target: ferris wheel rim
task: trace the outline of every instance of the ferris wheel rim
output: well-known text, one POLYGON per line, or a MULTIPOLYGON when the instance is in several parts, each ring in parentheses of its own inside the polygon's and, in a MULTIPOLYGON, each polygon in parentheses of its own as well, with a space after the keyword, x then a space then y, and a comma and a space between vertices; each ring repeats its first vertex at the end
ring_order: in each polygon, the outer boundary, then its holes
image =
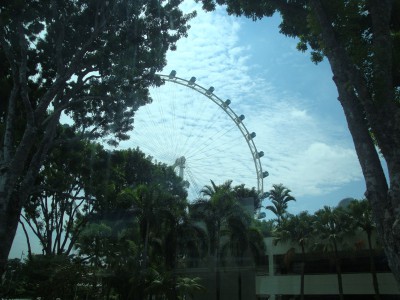
POLYGON ((237 115, 230 106, 231 101, 228 99, 224 101, 216 95, 214 93, 214 86, 207 89, 200 85, 195 82, 197 78, 193 77, 189 80, 187 80, 176 76, 176 72, 174 69, 169 75, 161 74, 154 74, 164 81, 173 83, 181 85, 189 88, 200 93, 209 99, 214 103, 228 115, 239 129, 248 146, 250 150, 255 167, 256 171, 257 185, 257 189, 261 197, 264 193, 263 179, 269 175, 267 171, 262 171, 261 158, 264 154, 262 151, 258 151, 254 141, 255 132, 250 132, 244 124, 243 122, 244 118, 244 115, 237 115))

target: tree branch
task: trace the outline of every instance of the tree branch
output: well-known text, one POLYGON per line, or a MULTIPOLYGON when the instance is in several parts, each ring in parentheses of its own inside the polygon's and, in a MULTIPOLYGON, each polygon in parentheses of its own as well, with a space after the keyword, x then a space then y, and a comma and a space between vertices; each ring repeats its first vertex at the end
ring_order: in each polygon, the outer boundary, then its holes
POLYGON ((399 121, 399 108, 395 106, 394 98, 390 101, 379 102, 375 101, 368 89, 366 81, 362 74, 351 61, 344 47, 336 37, 335 31, 320 0, 310 0, 311 7, 316 15, 321 27, 322 33, 321 37, 325 47, 324 51, 329 60, 333 72, 336 77, 341 77, 340 81, 344 83, 347 89, 355 88, 357 95, 357 99, 362 104, 362 108, 366 115, 368 123, 375 135, 377 141, 386 160, 389 161, 393 148, 399 149, 397 147, 387 147, 387 145, 392 145, 396 144, 400 147, 393 137, 397 136, 393 133, 400 125, 394 126, 399 121))
POLYGON ((52 86, 48 90, 41 98, 35 112, 35 115, 38 120, 42 121, 51 102, 54 98, 63 88, 70 79, 73 74, 77 73, 77 69, 82 68, 82 60, 85 54, 104 29, 106 25, 105 18, 102 18, 105 20, 102 22, 95 22, 93 30, 89 38, 76 52, 73 56, 70 63, 68 68, 61 74, 57 78, 52 86))
POLYGON ((27 56, 28 44, 25 37, 24 27, 21 21, 18 26, 18 31, 20 48, 20 52, 21 58, 20 56, 19 76, 20 92, 25 111, 27 118, 27 126, 35 126, 35 121, 33 109, 29 99, 28 83, 27 68, 27 56))
POLYGON ((42 246, 45 247, 46 244, 43 236, 39 230, 39 226, 35 219, 33 218, 31 219, 37 229, 38 230, 36 230, 28 219, 22 214, 21 215, 21 216, 31 229, 36 236, 40 241, 42 246))
POLYGON ((19 222, 21 225, 24 232, 27 243, 28 249, 28 259, 31 259, 32 257, 32 253, 30 239, 27 231, 26 228, 25 224, 20 219, 19 222))
POLYGON ((63 59, 63 43, 65 31, 65 19, 63 14, 61 13, 56 0, 52 0, 51 5, 52 5, 52 9, 53 17, 56 21, 55 21, 57 32, 56 31, 55 53, 55 58, 57 65, 57 74, 63 74, 65 69, 63 59))
POLYGON ((18 68, 15 63, 15 57, 12 53, 11 49, 8 43, 3 36, 0 36, 2 46, 5 54, 10 65, 13 79, 13 86, 8 101, 7 115, 5 125, 3 145, 3 149, 1 151, 2 156, 0 160, 7 164, 11 158, 11 154, 13 150, 13 144, 14 126, 16 107, 17 97, 19 90, 18 72, 18 68))

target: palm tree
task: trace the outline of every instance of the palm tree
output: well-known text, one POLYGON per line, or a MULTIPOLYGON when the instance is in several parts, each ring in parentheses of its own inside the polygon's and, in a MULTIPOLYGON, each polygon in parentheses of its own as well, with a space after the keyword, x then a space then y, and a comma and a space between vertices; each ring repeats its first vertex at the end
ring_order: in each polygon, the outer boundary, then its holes
POLYGON ((234 187, 233 186, 233 191, 238 199, 241 200, 249 199, 253 199, 253 203, 254 212, 257 212, 261 207, 262 202, 264 198, 265 198, 264 193, 261 193, 255 189, 255 186, 250 189, 246 187, 245 188, 245 184, 241 184, 234 187))
POLYGON ((340 299, 343 300, 343 289, 341 267, 338 247, 340 243, 342 243, 345 237, 351 233, 353 228, 350 219, 341 206, 333 209, 325 205, 324 208, 315 212, 315 217, 313 225, 316 238, 320 241, 316 244, 325 251, 333 251, 335 265, 337 274, 339 294, 340 299))
POLYGON ((304 298, 304 283, 305 265, 306 261, 305 256, 305 248, 308 242, 312 237, 314 233, 312 228, 313 216, 309 215, 308 212, 302 212, 297 215, 290 215, 288 219, 283 219, 280 225, 276 229, 274 236, 275 236, 274 243, 284 242, 286 241, 296 243, 300 246, 302 255, 301 277, 300 286, 300 296, 301 300, 305 299, 304 298))
POLYGON ((291 190, 286 187, 282 184, 274 184, 272 189, 268 192, 268 197, 271 201, 273 205, 266 206, 266 210, 267 209, 273 212, 276 216, 278 225, 281 223, 282 219, 286 216, 287 212, 288 202, 291 201, 295 201, 295 198, 291 195, 290 194, 291 190))
POLYGON ((242 298, 242 273, 241 269, 244 265, 244 258, 247 251, 249 251, 255 262, 257 264, 261 257, 265 252, 265 245, 262 233, 259 229, 249 224, 239 221, 232 220, 230 226, 231 231, 230 232, 229 239, 225 245, 224 244, 222 252, 229 250, 230 254, 236 258, 236 261, 239 266, 238 277, 238 299, 241 300, 242 298))
MULTIPOLYGON (((164 258, 164 262, 167 273, 171 274, 170 277, 171 287, 166 295, 167 299, 176 300, 179 293, 178 284, 186 284, 188 289, 190 283, 195 283, 188 278, 183 281, 179 281, 181 278, 176 275, 177 262, 179 257, 185 257, 189 259, 199 259, 205 256, 207 243, 206 238, 206 233, 203 228, 202 228, 192 220, 189 217, 186 210, 187 205, 186 201, 180 206, 175 204, 175 208, 165 219, 163 223, 162 230, 159 235, 162 245, 163 253, 161 254, 164 258)), ((174 203, 169 206, 173 207, 174 203)))
POLYGON ((245 219, 249 217, 238 202, 231 186, 231 181, 227 181, 221 185, 216 185, 212 180, 210 185, 208 185, 203 188, 202 192, 207 198, 200 199, 191 205, 191 215, 195 220, 204 221, 209 235, 209 244, 210 254, 215 258, 216 278, 216 299, 220 300, 220 273, 222 250, 222 245, 223 235, 229 236, 228 233, 234 231, 241 222, 246 223, 245 219))
POLYGON ((140 231, 143 244, 143 258, 142 268, 146 269, 147 265, 150 234, 151 228, 159 224, 160 220, 159 221, 160 214, 159 210, 163 208, 161 204, 161 200, 164 196, 162 190, 156 187, 157 186, 150 187, 146 185, 139 185, 134 191, 134 208, 137 214, 139 221, 140 231))
POLYGON ((365 232, 367 236, 368 244, 368 248, 370 263, 370 268, 375 294, 375 299, 378 300, 380 299, 380 295, 375 263, 374 256, 374 251, 372 245, 372 233, 375 229, 375 223, 372 217, 372 213, 370 205, 367 199, 364 199, 360 201, 355 200, 349 203, 348 210, 350 217, 358 228, 365 232))
MULTIPOLYGON (((175 210, 184 210, 184 208, 178 205, 184 205, 184 203, 166 191, 159 185, 140 185, 134 189, 134 210, 138 218, 141 238, 143 247, 142 256, 140 259, 140 265, 141 275, 148 275, 151 269, 148 263, 150 255, 150 242, 154 242, 152 244, 154 249, 161 248, 165 245, 161 242, 159 237, 162 236, 162 233, 174 231, 174 222, 176 218, 175 214, 175 210)), ((170 251, 164 251, 164 262, 167 269, 173 269, 175 265, 175 248, 170 251), (172 256, 168 254, 173 253, 172 256)), ((176 244, 175 235, 170 235, 172 243, 169 244, 174 248, 176 244)), ((144 290, 142 289, 138 291, 140 292, 139 298, 143 297, 144 290)), ((174 289, 170 297, 174 297, 174 289)), ((141 276, 140 280, 145 280, 141 276)))
POLYGON ((197 267, 200 260, 207 255, 208 247, 208 238, 206 230, 196 221, 191 218, 187 213, 177 226, 175 233, 177 237, 177 255, 181 260, 184 264, 185 267, 197 267))
POLYGON ((224 195, 226 196, 233 195, 233 190, 231 186, 232 182, 232 180, 228 180, 224 182, 224 183, 220 185, 216 185, 213 180, 210 180, 211 184, 212 185, 205 185, 203 189, 201 191, 202 195, 211 198, 217 194, 224 195))

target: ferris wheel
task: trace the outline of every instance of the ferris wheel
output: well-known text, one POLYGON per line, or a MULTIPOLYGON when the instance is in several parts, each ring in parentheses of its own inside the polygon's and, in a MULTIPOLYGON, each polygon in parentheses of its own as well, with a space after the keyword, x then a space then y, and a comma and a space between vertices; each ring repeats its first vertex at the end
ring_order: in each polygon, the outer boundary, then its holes
POLYGON ((256 134, 248 130, 244 124, 245 116, 236 114, 232 109, 230 100, 222 100, 214 94, 214 87, 204 88, 196 83, 196 78, 192 77, 188 80, 176 76, 176 71, 172 71, 169 75, 159 75, 164 84, 151 90, 152 103, 139 108, 135 115, 134 130, 129 141, 123 143, 131 148, 138 147, 155 161, 165 163, 172 166, 180 177, 189 182, 188 197, 190 201, 199 197, 201 191, 205 185, 209 185, 212 179, 217 185, 231 179, 233 185, 245 184, 247 188, 255 187, 259 193, 263 194, 263 178, 267 177, 269 172, 263 171, 260 158, 264 155, 263 151, 258 151, 254 141, 256 134))

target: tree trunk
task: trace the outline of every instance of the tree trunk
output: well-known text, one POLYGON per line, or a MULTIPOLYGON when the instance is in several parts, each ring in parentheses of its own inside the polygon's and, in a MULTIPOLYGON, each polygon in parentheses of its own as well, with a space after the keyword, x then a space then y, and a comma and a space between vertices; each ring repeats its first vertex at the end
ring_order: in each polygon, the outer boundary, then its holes
POLYGON ((147 266, 148 247, 149 242, 150 226, 149 222, 150 221, 146 220, 146 226, 145 239, 144 243, 143 260, 143 265, 142 270, 146 270, 147 266))
POLYGON ((341 269, 341 265, 340 260, 338 256, 338 252, 337 248, 336 241, 334 241, 334 257, 336 270, 337 274, 338 284, 339 295, 339 299, 342 300, 344 299, 343 291, 342 276, 341 269))
MULTIPOLYGON (((400 128, 400 115, 399 108, 395 103, 394 98, 390 99, 390 93, 385 93, 383 88, 378 90, 380 98, 373 100, 366 83, 363 77, 351 62, 343 45, 337 40, 335 32, 320 1, 316 0, 311 0, 310 4, 320 24, 322 32, 321 36, 325 47, 325 53, 330 63, 339 95, 339 100, 342 105, 363 173, 367 188, 366 197, 370 201, 379 236, 382 240, 389 265, 400 288, 400 220, 399 216, 400 206, 400 140, 399 136, 400 128), (372 130, 388 166, 390 187, 389 187, 373 140, 370 135, 369 129, 372 130)), ((388 1, 371 1, 371 6, 376 8, 370 12, 376 14, 379 7, 384 10, 390 6, 388 1)), ((387 49, 390 45, 387 41, 387 35, 383 35, 375 48, 383 47, 388 55, 392 52, 391 48, 387 49)), ((383 19, 374 23, 383 23, 377 30, 383 32, 388 17, 386 12, 381 15, 383 19)), ((381 62, 384 70, 390 61, 381 62)), ((374 14, 373 18, 381 18, 374 14)), ((374 70, 376 75, 380 70, 374 70)), ((392 72, 383 72, 388 74, 392 72)))
POLYGON ((368 244, 369 248, 370 268, 372 279, 375 295, 375 299, 378 300, 380 300, 380 296, 379 287, 376 270, 374 255, 374 251, 372 246, 371 237, 371 233, 369 232, 367 232, 368 244))
POLYGON ((19 218, 21 212, 21 208, 18 204, 18 201, 4 201, 1 198, 0 207, 0 268, 0 277, 5 271, 5 270, 10 250, 11 249, 16 232, 18 226, 19 218))
POLYGON ((242 300, 242 280, 241 271, 239 268, 238 275, 238 300, 242 300))
POLYGON ((305 277, 305 251, 304 246, 305 245, 301 244, 302 256, 301 274, 300 298, 302 300, 304 300, 304 289, 305 283, 304 285, 305 277))
POLYGON ((216 267, 216 300, 220 300, 221 287, 220 286, 221 282, 220 277, 220 223, 221 222, 217 221, 217 226, 216 249, 215 253, 216 259, 216 263, 215 261, 216 267))

